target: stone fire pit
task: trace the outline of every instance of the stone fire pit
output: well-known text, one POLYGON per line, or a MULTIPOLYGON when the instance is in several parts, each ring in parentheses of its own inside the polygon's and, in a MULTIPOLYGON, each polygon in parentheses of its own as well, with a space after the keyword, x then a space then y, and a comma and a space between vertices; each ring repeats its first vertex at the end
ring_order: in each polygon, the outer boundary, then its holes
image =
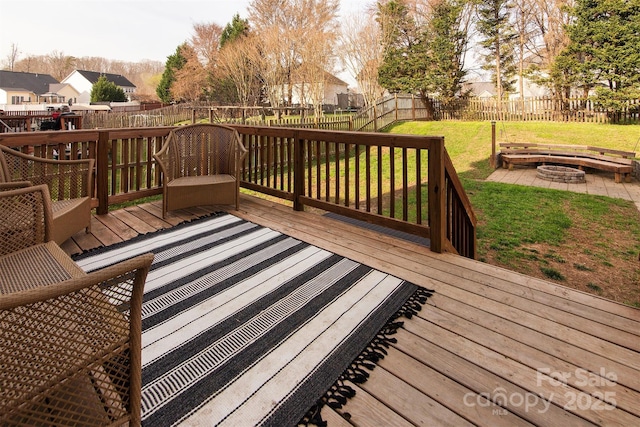
POLYGON ((585 183, 585 172, 581 170, 569 167, 548 165, 537 166, 537 177, 544 180, 556 182, 569 183, 585 183))

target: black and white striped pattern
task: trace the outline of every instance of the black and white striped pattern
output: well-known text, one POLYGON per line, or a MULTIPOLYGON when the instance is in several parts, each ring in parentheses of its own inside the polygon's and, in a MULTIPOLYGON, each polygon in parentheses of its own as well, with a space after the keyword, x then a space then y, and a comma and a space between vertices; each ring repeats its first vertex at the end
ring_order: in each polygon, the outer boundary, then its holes
POLYGON ((220 215, 149 235, 99 252, 86 254, 75 260, 84 270, 90 271, 145 252, 154 252, 155 258, 145 286, 143 309, 143 387, 142 391, 143 423, 148 426, 173 425, 294 425, 323 394, 415 290, 415 285, 279 233, 226 214, 220 215))

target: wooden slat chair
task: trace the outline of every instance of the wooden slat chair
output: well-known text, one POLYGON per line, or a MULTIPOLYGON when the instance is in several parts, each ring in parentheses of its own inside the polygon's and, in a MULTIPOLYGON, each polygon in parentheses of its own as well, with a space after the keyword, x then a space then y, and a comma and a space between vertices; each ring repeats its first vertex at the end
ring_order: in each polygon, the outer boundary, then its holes
POLYGON ((196 124, 179 127, 171 131, 162 148, 153 156, 163 173, 163 218, 168 211, 197 206, 220 204, 235 204, 236 210, 239 209, 239 196, 241 165, 247 152, 236 130, 230 127, 214 124, 196 124))
POLYGON ((14 183, 16 187, 22 187, 29 184, 34 185, 47 184, 52 200, 53 223, 52 228, 52 238, 56 243, 61 244, 74 234, 84 228, 88 232, 90 231, 91 215, 91 193, 93 189, 93 171, 94 159, 66 160, 45 159, 25 154, 4 146, 0 146, 0 183, 14 183))
POLYGON ((0 426, 48 425, 140 425, 141 411, 141 308, 144 283, 153 258, 152 254, 142 255, 88 274, 78 267, 51 238, 51 209, 47 185, 39 185, 0 192, 0 344, 0 426))

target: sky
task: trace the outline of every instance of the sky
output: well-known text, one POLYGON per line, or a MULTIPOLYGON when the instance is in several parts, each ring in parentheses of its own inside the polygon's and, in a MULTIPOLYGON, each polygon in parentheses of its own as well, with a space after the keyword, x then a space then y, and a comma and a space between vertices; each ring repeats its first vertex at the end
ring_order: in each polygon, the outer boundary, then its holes
MULTIPOLYGON (((166 62, 167 57, 173 54, 178 46, 190 38, 196 23, 215 23, 224 27, 237 13, 242 18, 247 18, 247 8, 251 0, 64 0, 60 1, 24 0, 0 0, 0 63, 4 63, 11 50, 12 43, 17 46, 21 58, 31 55, 46 55, 56 51, 70 56, 81 57, 90 56, 129 62, 138 62, 146 59, 166 62)), ((340 16, 346 16, 364 11, 367 5, 376 0, 340 0, 340 16)))

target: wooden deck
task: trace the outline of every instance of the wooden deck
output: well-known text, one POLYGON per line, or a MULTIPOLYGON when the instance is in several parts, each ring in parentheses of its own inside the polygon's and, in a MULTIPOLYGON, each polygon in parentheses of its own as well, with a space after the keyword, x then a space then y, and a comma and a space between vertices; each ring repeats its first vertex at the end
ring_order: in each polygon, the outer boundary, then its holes
MULTIPOLYGON (((398 340, 364 385, 356 386, 357 395, 341 410, 324 409, 323 416, 330 426, 481 425, 494 426, 541 425, 547 426, 594 425, 640 426, 640 310, 548 282, 454 255, 433 253, 423 246, 310 213, 295 212, 289 207, 243 195, 240 211, 231 213, 436 291, 419 315, 407 321, 396 336, 398 340)), ((203 207, 173 213, 166 221, 162 219, 160 201, 128 208, 93 218, 91 234, 79 233, 62 246, 69 253, 115 243, 145 233, 174 225, 212 211, 203 207)))

